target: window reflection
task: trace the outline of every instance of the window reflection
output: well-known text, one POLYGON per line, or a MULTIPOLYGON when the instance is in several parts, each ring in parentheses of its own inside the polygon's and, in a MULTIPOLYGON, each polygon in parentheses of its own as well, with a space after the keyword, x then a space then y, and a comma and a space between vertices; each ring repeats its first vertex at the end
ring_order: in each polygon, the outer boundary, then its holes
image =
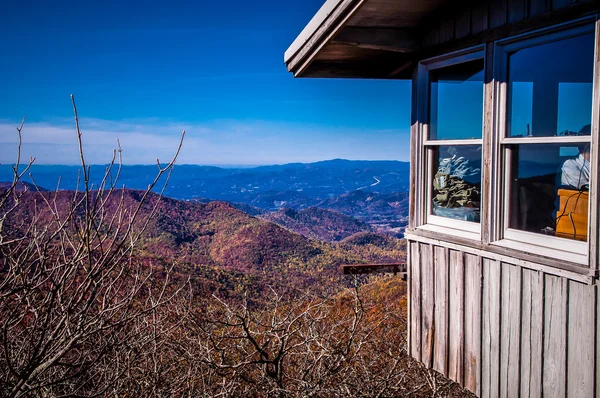
POLYGON ((512 137, 583 135, 587 134, 581 128, 591 122, 594 52, 594 33, 583 35, 524 49, 510 54, 508 73, 508 135, 512 137), (543 67, 532 67, 537 65, 543 67))
POLYGON ((555 143, 551 144, 527 144, 510 146, 510 196, 509 227, 525 231, 557 236, 570 239, 587 240, 588 200, 590 148, 589 143, 576 143, 572 144, 555 143))
POLYGON ((460 146, 441 146, 433 148, 434 170, 432 185, 432 215, 467 221, 480 222, 481 159, 481 145, 462 145, 460 146))
POLYGON ((481 59, 434 70, 430 74, 430 140, 482 138, 484 70, 484 61, 481 59))

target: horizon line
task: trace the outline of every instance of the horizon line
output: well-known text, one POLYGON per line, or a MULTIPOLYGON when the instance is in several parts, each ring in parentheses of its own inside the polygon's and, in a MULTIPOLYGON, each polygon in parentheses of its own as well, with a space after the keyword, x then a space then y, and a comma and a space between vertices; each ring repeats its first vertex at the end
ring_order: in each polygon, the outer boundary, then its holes
MULTIPOLYGON (((311 164, 336 161, 361 162, 388 162, 411 163, 407 160, 389 159, 357 159, 333 158, 306 162, 298 161, 292 161, 285 163, 242 163, 238 164, 224 163, 200 164, 201 163, 175 163, 174 166, 191 166, 208 167, 231 168, 249 168, 271 166, 281 166, 295 164, 311 164)), ((81 167, 81 164, 40 163, 33 162, 32 166, 61 167, 81 167)), ((120 166, 156 166, 156 163, 125 163, 120 166)), ((93 163, 91 164, 86 164, 86 166, 106 166, 110 163, 93 163)), ((0 163, 0 167, 5 166, 14 166, 14 163, 0 163)), ((27 164, 23 163, 20 165, 24 166, 27 164)), ((115 162, 115 166, 119 166, 115 162)), ((168 164, 160 162, 162 164, 168 164)))

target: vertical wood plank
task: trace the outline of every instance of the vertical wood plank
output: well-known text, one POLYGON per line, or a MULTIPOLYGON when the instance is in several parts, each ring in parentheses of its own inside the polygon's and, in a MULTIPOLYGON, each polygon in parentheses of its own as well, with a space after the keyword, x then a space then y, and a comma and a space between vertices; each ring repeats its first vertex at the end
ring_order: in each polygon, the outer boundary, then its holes
POLYGON ((456 39, 459 39, 471 35, 471 11, 470 7, 466 7, 458 13, 455 18, 454 30, 456 39))
POLYGON ((523 288, 522 297, 521 338, 521 397, 541 397, 542 376, 543 326, 544 321, 543 317, 544 295, 543 286, 544 276, 542 272, 527 270, 523 270, 522 283, 523 288))
POLYGON ((471 34, 475 35, 483 31, 488 29, 488 12, 489 6, 487 2, 474 2, 474 3, 471 9, 471 34))
POLYGON ((455 28, 454 24, 455 22, 453 15, 445 15, 440 22, 439 26, 439 30, 438 39, 440 43, 445 43, 450 41, 455 38, 455 28))
POLYGON ((508 0, 508 22, 511 23, 517 22, 523 20, 527 17, 528 7, 527 0, 508 0))
POLYGON ((459 384, 464 385, 463 375, 464 331, 464 262, 463 253, 455 250, 450 250, 450 256, 449 271, 450 275, 449 298, 449 378, 458 382, 459 384))
POLYGON ((493 28, 505 25, 507 22, 507 0, 497 0, 491 2, 489 12, 489 28, 493 28))
POLYGON ((500 376, 500 396, 510 398, 518 396, 520 384, 520 333, 521 311, 521 267, 511 265, 503 263, 501 294, 501 353, 500 376))
POLYGON ((529 17, 537 16, 542 14, 546 12, 548 9, 549 4, 548 4, 550 0, 529 0, 529 14, 528 12, 529 17))
POLYGON ((488 259, 483 259, 483 292, 482 315, 483 319, 482 328, 482 382, 481 397, 499 397, 500 331, 500 305, 501 267, 499 262, 488 259))
POLYGON ((434 359, 433 368, 445 376, 448 376, 448 298, 448 285, 449 281, 448 266, 448 249, 442 247, 436 246, 434 250, 435 278, 435 305, 434 322, 435 326, 434 333, 434 359))
POLYGON ((406 332, 407 340, 407 353, 411 354, 412 352, 411 336, 412 318, 412 279, 412 269, 411 262, 412 264, 411 247, 411 241, 406 240, 406 248, 407 270, 407 328, 406 332))
POLYGON ((481 257, 475 255, 465 254, 465 300, 464 331, 464 373, 465 387, 479 396, 481 395, 481 329, 482 317, 481 306, 482 282, 481 257))
POLYGON ((551 8, 552 10, 556 10, 567 7, 573 4, 575 2, 572 0, 551 0, 551 8))
POLYGON ((422 353, 421 360, 429 369, 433 364, 434 326, 434 304, 435 300, 434 293, 434 282, 433 251, 432 246, 428 244, 420 244, 421 282, 421 310, 422 316, 421 333, 422 353))
POLYGON ((492 162, 493 156, 497 146, 494 137, 495 126, 494 123, 494 107, 495 83, 493 73, 494 62, 492 62, 494 54, 494 46, 491 42, 486 45, 485 79, 484 90, 484 106, 482 160, 481 221, 482 233, 482 241, 487 244, 495 239, 495 234, 492 229, 497 228, 494 222, 497 218, 495 213, 498 207, 494 205, 497 188, 494 183, 497 171, 496 162, 492 162))
POLYGON ((418 242, 411 242, 411 259, 410 263, 411 269, 411 322, 410 326, 411 342, 411 353, 412 357, 421 362, 421 295, 420 272, 421 268, 420 263, 420 247, 418 242))
MULTIPOLYGON (((590 181, 593 181, 592 188, 589 193, 590 203, 589 225, 588 230, 589 255, 590 267, 593 269, 600 269, 600 264, 598 254, 598 244, 600 240, 599 232, 600 228, 600 199, 598 183, 600 175, 600 156, 594 155, 591 160, 590 175, 590 181)), ((593 88, 592 119, 592 136, 591 151, 596 154, 600 154, 600 53, 600 21, 596 21, 595 61, 594 76, 593 80, 595 84, 593 88)))
POLYGON ((567 315, 568 283, 566 279, 554 276, 546 275, 545 280, 544 328, 543 375, 542 385, 543 389, 542 393, 545 398, 558 397, 565 397, 566 393, 566 349, 567 345, 566 337, 567 315))
POLYGON ((426 47, 434 46, 438 44, 439 44, 440 40, 439 39, 439 25, 435 26, 429 26, 426 30, 424 34, 423 41, 423 46, 426 47))
POLYGON ((595 292, 596 296, 594 300, 596 304, 595 313, 596 318, 595 321, 595 334, 596 340, 594 345, 595 347, 595 360, 596 358, 595 367, 595 396, 600 397, 600 339, 600 284, 595 284, 595 292))
POLYGON ((419 224, 419 220, 417 214, 416 206, 419 201, 419 195, 418 184, 421 183, 418 177, 420 160, 418 156, 420 145, 419 134, 420 130, 419 123, 419 98, 418 93, 419 89, 418 84, 418 68, 414 68, 412 75, 411 110, 410 146, 410 176, 409 199, 409 228, 416 228, 419 224))
POLYGON ((592 397, 594 393, 594 350, 590 349, 594 345, 595 325, 595 287, 576 282, 570 280, 568 291, 569 295, 568 304, 568 321, 567 336, 568 340, 567 355, 567 397, 592 397))

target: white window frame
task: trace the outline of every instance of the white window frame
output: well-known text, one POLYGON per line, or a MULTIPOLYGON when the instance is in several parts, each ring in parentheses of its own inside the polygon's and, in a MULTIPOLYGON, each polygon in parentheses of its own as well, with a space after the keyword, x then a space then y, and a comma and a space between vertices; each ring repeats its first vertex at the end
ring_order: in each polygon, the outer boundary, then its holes
MULTIPOLYGON (((594 60, 598 60, 598 17, 586 18, 550 28, 498 41, 494 45, 494 68, 495 94, 494 103, 495 115, 493 132, 492 165, 492 172, 504 171, 495 180, 493 188, 490 240, 491 244, 575 263, 595 268, 597 231, 592 222, 597 216, 597 206, 596 202, 598 186, 596 179, 598 144, 598 109, 592 109, 592 127, 590 136, 522 137, 507 137, 508 92, 507 71, 509 53, 519 50, 595 32, 596 42, 594 60), (521 145, 546 143, 550 144, 575 143, 587 142, 591 144, 591 166, 588 221, 588 241, 584 242, 534 233, 508 228, 509 206, 510 172, 507 159, 510 155, 509 144, 521 145)), ((595 62, 594 69, 592 107, 598 107, 598 62, 595 62)))
MULTIPOLYGON (((433 166, 433 152, 435 147, 450 145, 460 146, 465 145, 479 145, 483 147, 483 129, 484 119, 482 122, 480 139, 435 140, 429 140, 430 73, 431 71, 476 60, 484 60, 484 73, 486 68, 485 45, 481 45, 421 61, 418 67, 418 111, 420 118, 428 121, 420 125, 418 141, 418 161, 419 165, 417 174, 418 188, 417 194, 420 211, 418 215, 417 228, 438 233, 442 233, 463 238, 480 241, 481 235, 482 221, 478 223, 447 218, 433 215, 431 211, 432 183, 434 175, 433 166)), ((485 82, 482 82, 482 115, 485 115, 485 82)), ((481 168, 483 174, 483 160, 481 168)), ((480 214, 483 215, 480 208, 480 214)))

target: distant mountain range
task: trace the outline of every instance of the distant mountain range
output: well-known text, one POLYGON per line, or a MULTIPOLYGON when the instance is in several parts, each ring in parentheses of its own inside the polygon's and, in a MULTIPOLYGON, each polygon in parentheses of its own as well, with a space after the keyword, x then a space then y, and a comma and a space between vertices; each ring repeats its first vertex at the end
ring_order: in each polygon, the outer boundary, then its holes
MULTIPOLYGON (((409 179, 409 163, 397 161, 356 161, 337 159, 313 163, 296 163, 248 168, 223 168, 211 166, 177 165, 163 194, 171 198, 204 202, 215 200, 227 201, 248 214, 255 215, 287 209, 299 211, 313 207, 334 211, 355 218, 360 222, 368 225, 363 231, 377 231, 400 237, 407 223, 409 179)), ((58 166, 34 165, 29 171, 38 186, 50 189, 72 190, 76 188, 80 169, 76 166, 58 166)), ((119 176, 119 185, 132 189, 145 189, 156 173, 156 165, 123 166, 119 176)), ((91 182, 97 186, 105 172, 107 166, 95 165, 90 168, 91 182)), ((10 165, 0 165, 0 181, 12 180, 12 169, 10 165)), ((336 236, 330 234, 328 238, 313 229, 311 233, 297 226, 297 232, 305 231, 310 238, 312 232, 327 240, 338 240, 344 238, 346 233, 336 236)), ((291 228, 292 221, 283 219, 275 214, 270 219, 291 228)), ((316 224, 318 218, 314 215, 310 217, 316 224)), ((333 217, 323 213, 326 219, 333 217)))

